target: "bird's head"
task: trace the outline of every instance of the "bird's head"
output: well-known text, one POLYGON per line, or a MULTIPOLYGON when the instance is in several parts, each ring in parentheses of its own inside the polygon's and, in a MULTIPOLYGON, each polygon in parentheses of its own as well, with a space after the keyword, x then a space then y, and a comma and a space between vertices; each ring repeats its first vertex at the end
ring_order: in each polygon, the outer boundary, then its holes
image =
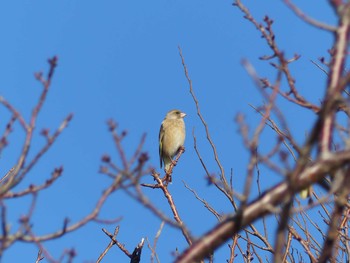
POLYGON ((186 115, 187 114, 179 110, 174 109, 176 110, 172 110, 167 113, 166 118, 167 119, 180 119, 185 117, 186 115))

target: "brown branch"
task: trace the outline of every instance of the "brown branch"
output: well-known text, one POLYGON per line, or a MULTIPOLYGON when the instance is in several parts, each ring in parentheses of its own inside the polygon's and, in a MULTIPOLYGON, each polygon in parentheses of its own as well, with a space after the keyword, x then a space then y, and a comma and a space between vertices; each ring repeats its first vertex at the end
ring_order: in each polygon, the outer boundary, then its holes
POLYGON ((137 148, 134 153, 133 157, 130 159, 129 164, 130 168, 134 163, 134 162, 138 159, 142 152, 142 149, 144 145, 146 138, 146 133, 144 133, 141 138, 137 148))
POLYGON ((191 188, 183 181, 183 183, 186 189, 188 189, 194 195, 196 199, 200 201, 208 211, 214 215, 218 221, 220 221, 222 216, 204 199, 200 197, 199 196, 196 192, 196 191, 191 188))
MULTIPOLYGON (((250 193, 254 175, 254 170, 258 161, 256 154, 260 136, 263 131, 266 122, 270 117, 271 112, 274 106, 276 100, 280 85, 281 78, 281 74, 279 74, 277 79, 275 87, 274 85, 273 93, 269 96, 266 95, 268 102, 268 104, 264 107, 265 109, 264 113, 260 122, 258 126, 255 130, 252 139, 249 140, 248 147, 250 154, 250 159, 248 164, 246 180, 244 187, 243 195, 246 199, 242 201, 241 209, 244 209, 250 193)), ((243 64, 248 72, 250 73, 254 80, 256 75, 252 67, 248 62, 244 59, 243 64)), ((261 85, 258 85, 259 90, 261 85)))
POLYGON ((321 29, 333 32, 336 31, 337 28, 323 23, 312 18, 308 16, 300 9, 289 0, 284 0, 284 3, 301 19, 307 23, 320 29, 321 29))
POLYGON ((292 206, 293 202, 293 197, 295 196, 290 196, 288 200, 283 204, 282 211, 280 214, 280 221, 278 224, 276 236, 275 246, 274 251, 275 252, 274 257, 274 262, 286 262, 285 259, 288 250, 284 251, 286 236, 286 230, 288 227, 288 223, 292 206))
POLYGON ((43 251, 39 250, 37 256, 36 263, 38 263, 42 260, 45 258, 42 256, 42 252, 43 251))
POLYGON ((282 203, 292 194, 301 190, 316 182, 331 171, 340 167, 350 160, 350 151, 343 151, 321 157, 312 164, 301 171, 297 184, 295 184, 291 190, 289 182, 282 182, 266 192, 260 197, 248 204, 246 208, 237 212, 235 215, 231 216, 223 222, 219 224, 201 238, 181 254, 176 261, 176 263, 188 263, 197 261, 202 259, 208 255, 209 251, 213 251, 227 240, 236 234, 243 228, 257 219, 274 212, 274 207, 282 203))
POLYGON ((8 143, 7 137, 8 139, 9 134, 12 132, 12 128, 14 124, 17 119, 15 115, 13 115, 8 123, 7 122, 6 128, 3 134, 0 139, 0 155, 2 151, 7 145, 8 143))
MULTIPOLYGON (((107 247, 106 248, 101 254, 97 260, 96 263, 102 262, 101 261, 105 256, 112 246, 118 243, 117 239, 116 241, 116 236, 118 235, 119 229, 121 227, 117 226, 115 229, 114 233, 112 236, 107 230, 103 229, 102 230, 105 234, 111 238, 111 240, 107 247)), ((129 256, 128 253, 127 255, 129 256)))
POLYGON ((0 96, 0 103, 4 105, 5 107, 6 108, 13 114, 14 118, 18 119, 18 120, 20 124, 24 130, 25 131, 27 131, 29 126, 19 111, 15 108, 2 96, 0 96))
POLYGON ((12 112, 19 121, 26 132, 25 141, 23 145, 21 153, 17 162, 16 169, 13 176, 10 180, 8 180, 1 190, 2 194, 20 182, 24 178, 25 173, 20 174, 22 175, 17 176, 23 168, 28 155, 37 119, 40 111, 46 99, 51 83, 54 72, 57 65, 57 58, 55 55, 53 58, 48 60, 50 66, 48 74, 46 79, 39 73, 35 74, 36 79, 42 83, 43 89, 40 95, 37 103, 32 112, 30 119, 29 124, 26 123, 22 116, 11 104, 7 102, 4 98, 0 97, 0 103, 1 103, 12 112))
MULTIPOLYGON (((211 147, 213 152, 214 158, 220 170, 220 179, 222 182, 224 186, 224 192, 225 196, 232 202, 233 206, 235 206, 234 201, 231 196, 229 184, 227 182, 224 169, 220 161, 218 156, 216 147, 210 135, 209 129, 208 125, 204 119, 203 115, 201 113, 199 105, 199 102, 194 92, 192 85, 192 81, 189 75, 187 67, 185 63, 185 60, 181 50, 180 45, 178 48, 185 75, 189 85, 189 90, 193 100, 196 106, 197 114, 201 121, 205 129, 206 135, 206 137, 211 147)), ((218 189, 222 191, 223 189, 218 189)))
POLYGON ((312 64, 313 64, 318 68, 324 73, 325 73, 326 76, 328 76, 328 73, 326 69, 322 68, 319 64, 312 60, 310 60, 312 64))
POLYGON ((118 126, 113 120, 109 120, 107 123, 111 132, 117 149, 124 168, 124 170, 129 170, 129 166, 123 148, 121 144, 122 139, 127 135, 127 132, 125 130, 120 133, 121 134, 117 134, 116 129, 118 126))
MULTIPOLYGON (((164 186, 167 187, 169 182, 171 182, 171 177, 173 169, 177 164, 181 156, 184 152, 185 150, 184 146, 181 146, 178 151, 177 154, 170 164, 169 167, 161 181, 164 182, 164 186)), ((142 183, 141 186, 147 187, 155 189, 156 188, 160 188, 162 187, 158 184, 150 184, 142 183)), ((152 176, 155 177, 159 178, 159 174, 154 170, 152 170, 152 176)))
MULTIPOLYGON (((166 222, 162 221, 158 230, 154 239, 153 246, 152 248, 149 242, 148 242, 148 246, 152 253, 151 252, 150 262, 153 263, 154 261, 154 259, 155 257, 158 263, 160 262, 158 258, 158 256, 156 252, 156 249, 158 241, 162 232, 163 228, 166 222)), ((148 241, 148 239, 146 240, 148 241)))
POLYGON ((194 148, 198 158, 207 176, 209 183, 211 183, 215 185, 219 191, 221 191, 230 201, 235 210, 237 209, 237 207, 234 201, 233 196, 234 195, 238 196, 236 195, 238 194, 233 191, 232 186, 232 184, 230 184, 231 186, 228 188, 227 189, 228 185, 227 185, 221 181, 217 180, 215 175, 210 174, 202 157, 200 153, 197 145, 197 141, 196 137, 194 133, 194 128, 192 134, 193 135, 194 143, 194 148))
POLYGON ((310 246, 308 242, 302 238, 299 234, 293 227, 289 227, 289 232, 294 238, 295 239, 300 243, 309 257, 311 263, 316 263, 317 261, 317 260, 310 250, 310 246))
POLYGON ((342 220, 343 212, 348 202, 348 197, 350 193, 350 168, 348 168, 346 173, 340 174, 337 175, 343 177, 343 183, 341 188, 338 192, 338 196, 335 197, 335 204, 332 216, 331 216, 326 240, 325 240, 323 245, 322 252, 319 258, 319 263, 324 263, 328 262, 332 257, 332 253, 335 247, 335 243, 339 237, 339 233, 342 220))
POLYGON ((335 45, 334 45, 330 70, 328 81, 328 85, 325 98, 325 104, 328 104, 329 110, 328 114, 324 118, 324 123, 322 127, 320 140, 319 147, 321 154, 327 154, 330 150, 331 145, 333 136, 335 114, 341 95, 343 89, 342 85, 340 85, 344 71, 345 63, 347 56, 347 51, 349 43, 350 21, 350 6, 346 5, 339 19, 338 23, 338 27, 335 33, 335 45))
POLYGON ((61 168, 56 168, 52 174, 50 179, 46 180, 43 184, 37 186, 33 185, 31 185, 26 189, 19 192, 15 192, 7 191, 3 196, 3 198, 7 199, 10 198, 15 198, 24 196, 29 194, 36 193, 42 190, 47 188, 53 184, 61 175, 63 171, 63 167, 59 167, 61 168))
POLYGON ((186 78, 188 82, 191 95, 195 103, 198 117, 199 117, 205 129, 208 142, 209 142, 212 148, 215 160, 220 170, 220 176, 223 181, 226 181, 225 174, 224 170, 219 159, 217 152, 216 147, 212 140, 210 135, 208 126, 204 119, 204 118, 201 113, 198 100, 196 96, 195 95, 192 85, 192 81, 189 76, 186 64, 185 63, 184 57, 181 50, 180 45, 178 48, 180 57, 181 59, 186 78))
POLYGON ((238 235, 236 235, 231 239, 233 239, 232 244, 231 246, 229 243, 228 247, 229 245, 230 253, 230 257, 228 261, 226 262, 231 263, 233 263, 234 262, 235 254, 234 252, 237 245, 238 239, 238 235))
MULTIPOLYGON (((261 32, 263 38, 266 40, 267 44, 273 53, 271 56, 265 57, 260 58, 264 60, 269 60, 273 58, 278 58, 279 65, 272 63, 274 67, 281 71, 286 78, 290 91, 288 92, 279 92, 283 97, 292 102, 303 107, 310 109, 318 113, 319 108, 306 100, 303 96, 300 95, 295 85, 295 79, 293 78, 288 66, 292 62, 298 59, 301 56, 295 55, 293 59, 289 60, 285 59, 284 54, 279 48, 275 40, 275 35, 272 29, 273 20, 266 15, 264 19, 265 26, 264 26, 256 21, 246 6, 244 6, 240 0, 235 0, 233 5, 239 8, 244 14, 244 18, 251 22, 255 27, 255 28, 261 32), (289 95, 293 95, 293 98, 289 95)), ((262 79, 261 82, 267 87, 274 87, 269 84, 267 80, 262 79)))
POLYGON ((39 160, 50 148, 52 145, 57 139, 60 136, 64 129, 66 129, 73 117, 73 114, 69 114, 62 122, 60 126, 57 129, 52 136, 47 135, 47 141, 45 145, 42 148, 33 158, 28 164, 28 165, 23 168, 18 178, 16 178, 16 183, 20 182, 21 180, 31 169, 39 160))
POLYGON ((12 180, 10 179, 13 175, 14 177, 15 172, 14 174, 16 167, 16 166, 12 167, 0 180, 0 184, 2 184, 6 183, 7 180, 12 180))
MULTIPOLYGON (((146 184, 142 184, 142 186, 153 188, 161 189, 170 207, 174 218, 181 230, 188 244, 191 245, 193 240, 189 232, 185 226, 178 212, 172 196, 168 189, 167 185, 168 187, 167 181, 163 182, 163 181, 155 171, 152 174, 152 175, 157 184, 153 185, 146 184)), ((178 156, 180 155, 182 154, 178 154, 178 156)), ((168 169, 171 170, 171 168, 168 169)))
POLYGON ((67 227, 67 223, 65 223, 63 228, 55 232, 48 234, 40 236, 34 236, 36 235, 30 236, 23 236, 19 237, 19 240, 26 242, 36 242, 36 243, 45 241, 50 240, 56 239, 62 236, 67 233, 74 231, 82 227, 88 223, 92 221, 97 220, 101 209, 104 204, 109 196, 115 191, 120 179, 121 178, 116 178, 114 182, 104 191, 99 199, 96 204, 93 210, 87 215, 82 219, 75 223, 67 227))
MULTIPOLYGON (((285 132, 282 131, 278 126, 274 120, 273 121, 271 117, 268 117, 267 120, 266 125, 268 126, 278 134, 282 139, 283 137, 283 143, 295 161, 297 160, 296 154, 294 152, 288 144, 288 142, 289 142, 294 150, 298 153, 300 152, 299 146, 297 144, 294 140, 289 131, 285 132)), ((261 115, 264 116, 263 112, 254 106, 250 104, 248 105, 250 106, 261 115)))

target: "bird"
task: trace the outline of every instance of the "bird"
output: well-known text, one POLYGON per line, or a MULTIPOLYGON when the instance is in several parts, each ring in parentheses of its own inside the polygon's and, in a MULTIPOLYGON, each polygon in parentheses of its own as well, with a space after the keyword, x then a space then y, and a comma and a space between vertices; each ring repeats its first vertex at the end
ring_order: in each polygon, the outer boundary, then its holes
POLYGON ((311 186, 307 188, 306 188, 299 192, 300 195, 302 199, 305 199, 310 197, 311 196, 312 186, 311 186))
MULTIPOLYGON (((184 118, 187 114, 177 109, 173 109, 168 112, 165 117, 161 124, 159 135, 159 146, 160 168, 164 163, 164 168, 166 173, 168 174, 170 165, 173 161, 173 157, 177 154, 180 148, 184 145, 186 133, 185 130, 185 125, 184 118)), ((171 176, 170 179, 171 182, 171 176)))

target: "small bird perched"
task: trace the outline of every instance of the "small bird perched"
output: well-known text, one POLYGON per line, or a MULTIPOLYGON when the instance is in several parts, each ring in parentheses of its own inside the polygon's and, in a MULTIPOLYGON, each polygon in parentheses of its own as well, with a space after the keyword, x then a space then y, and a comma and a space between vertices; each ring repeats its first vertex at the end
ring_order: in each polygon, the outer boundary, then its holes
POLYGON ((165 172, 168 173, 169 166, 172 162, 172 158, 176 155, 180 148, 184 145, 185 137, 185 124, 183 118, 187 115, 179 110, 170 110, 167 114, 162 123, 160 128, 159 137, 159 146, 160 166, 162 169, 162 164, 164 163, 165 172))

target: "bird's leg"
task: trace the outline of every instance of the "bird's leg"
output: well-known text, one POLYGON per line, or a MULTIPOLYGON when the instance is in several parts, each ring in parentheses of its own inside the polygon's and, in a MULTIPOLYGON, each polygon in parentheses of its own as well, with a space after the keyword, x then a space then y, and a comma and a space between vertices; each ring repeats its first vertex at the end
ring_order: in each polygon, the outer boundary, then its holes
POLYGON ((163 179, 161 180, 166 183, 166 185, 170 182, 172 182, 172 167, 174 167, 170 165, 168 170, 164 169, 165 173, 165 175, 163 179))
POLYGON ((177 152, 178 154, 181 150, 183 154, 184 151, 185 153, 185 147, 184 146, 180 146, 177 152))

